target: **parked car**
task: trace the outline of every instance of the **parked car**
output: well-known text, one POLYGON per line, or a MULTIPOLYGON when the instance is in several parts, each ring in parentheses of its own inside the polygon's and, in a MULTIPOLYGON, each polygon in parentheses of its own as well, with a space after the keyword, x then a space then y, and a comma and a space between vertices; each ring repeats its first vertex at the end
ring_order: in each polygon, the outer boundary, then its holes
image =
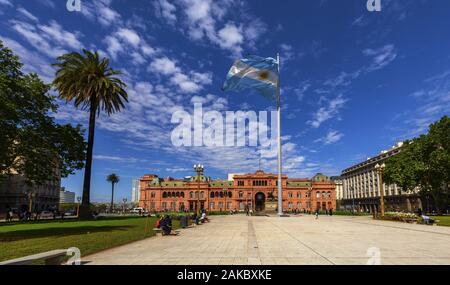
POLYGON ((43 219, 52 218, 53 218, 53 212, 49 211, 43 211, 39 214, 39 218, 43 219))
POLYGON ((72 210, 68 210, 70 211, 67 211, 63 214, 66 216, 76 216, 76 211, 72 210))
POLYGON ((144 213, 144 212, 143 208, 139 208, 141 207, 137 208, 133 208, 130 212, 130 213, 135 214, 137 214, 144 213))

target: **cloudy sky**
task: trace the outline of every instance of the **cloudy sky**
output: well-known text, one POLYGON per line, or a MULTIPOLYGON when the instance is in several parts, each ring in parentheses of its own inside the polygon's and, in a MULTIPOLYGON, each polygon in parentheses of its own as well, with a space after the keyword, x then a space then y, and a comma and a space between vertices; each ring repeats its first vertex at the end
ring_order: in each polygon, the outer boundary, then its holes
MULTIPOLYGON (((225 178, 227 172, 251 172, 257 170, 260 160, 263 170, 276 172, 276 152, 258 147, 174 147, 170 140, 171 131, 177 126, 171 123, 172 112, 179 110, 192 111, 194 102, 202 102, 205 110, 228 111, 248 110, 261 111, 274 109, 273 103, 253 92, 223 93, 220 88, 233 60, 248 54, 275 57, 278 51, 282 56, 282 134, 284 170, 291 177, 310 177, 318 172, 336 176, 343 169, 392 146, 397 141, 416 136, 426 131, 430 123, 450 112, 450 2, 446 0, 382 0, 382 12, 368 13, 365 0, 242 1, 238 0, 213 1, 209 0, 81 0, 81 12, 68 12, 65 0, 0 0, 0 39, 22 58, 25 71, 38 73, 46 82, 51 82, 55 72, 51 66, 57 56, 70 51, 95 50, 111 59, 111 66, 124 72, 122 78, 127 84, 130 101, 125 111, 110 117, 101 116, 97 124, 93 167, 92 196, 95 201, 108 201, 110 188, 105 179, 107 173, 116 172, 121 177, 116 198, 131 197, 131 179, 149 173, 175 177, 190 176, 194 162, 202 162, 211 178, 225 178)), ((60 122, 87 124, 87 114, 62 102, 56 117, 60 122)), ((63 187, 81 194, 83 175, 81 171, 63 181, 63 187)))

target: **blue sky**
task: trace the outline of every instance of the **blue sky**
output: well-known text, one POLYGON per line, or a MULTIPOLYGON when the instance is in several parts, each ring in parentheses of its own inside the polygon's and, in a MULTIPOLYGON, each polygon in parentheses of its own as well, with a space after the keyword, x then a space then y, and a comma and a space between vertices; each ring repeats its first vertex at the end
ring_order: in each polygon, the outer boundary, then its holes
MULTIPOLYGON (((65 0, 0 0, 0 38, 21 57, 26 72, 37 72, 47 83, 53 79, 54 71, 50 65, 61 53, 88 48, 111 58, 111 66, 124 72, 123 78, 128 85, 130 100, 126 110, 111 117, 101 116, 97 122, 92 183, 92 198, 96 201, 108 201, 111 189, 105 180, 107 173, 116 172, 121 177, 116 198, 120 200, 131 195, 131 179, 149 173, 175 177, 190 176, 194 162, 204 163, 207 175, 213 178, 225 178, 227 172, 251 172, 257 170, 259 158, 264 170, 276 172, 276 157, 271 152, 249 147, 237 148, 174 148, 169 137, 175 125, 170 122, 172 112, 182 109, 191 112, 194 102, 202 102, 205 109, 218 111, 273 110, 272 103, 253 92, 223 93, 220 88, 233 61, 246 53, 273 57, 280 51, 282 60, 282 123, 284 171, 291 177, 310 177, 317 172, 335 175, 345 168, 390 147, 398 141, 416 136, 426 131, 430 123, 450 112, 450 2, 446 0, 382 0, 382 12, 373 13, 367 12, 365 0, 280 1, 142 0, 81 0, 82 12, 67 12, 65 0)), ((87 114, 61 102, 56 118, 61 122, 87 124, 87 114)), ((83 175, 81 171, 63 181, 63 187, 81 194, 83 175)))

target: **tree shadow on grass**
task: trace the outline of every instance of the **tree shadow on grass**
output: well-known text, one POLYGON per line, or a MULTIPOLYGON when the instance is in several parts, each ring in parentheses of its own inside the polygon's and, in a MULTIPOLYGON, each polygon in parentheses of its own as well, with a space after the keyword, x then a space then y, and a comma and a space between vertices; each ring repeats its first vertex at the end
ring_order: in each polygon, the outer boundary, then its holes
POLYGON ((50 237, 54 236, 57 237, 75 235, 82 235, 90 233, 106 232, 119 231, 126 231, 134 227, 132 226, 120 225, 122 226, 91 226, 69 227, 58 227, 39 229, 33 229, 21 230, 5 232, 0 233, 0 242, 10 242, 29 239, 50 237))

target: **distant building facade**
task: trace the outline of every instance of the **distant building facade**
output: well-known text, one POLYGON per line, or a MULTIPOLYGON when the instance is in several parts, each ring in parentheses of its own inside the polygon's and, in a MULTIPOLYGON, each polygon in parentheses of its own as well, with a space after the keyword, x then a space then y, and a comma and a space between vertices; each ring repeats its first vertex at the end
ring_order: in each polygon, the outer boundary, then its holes
MULTIPOLYGON (((400 153, 403 143, 399 143, 388 150, 384 150, 378 155, 372 158, 368 158, 365 162, 360 163, 343 170, 341 175, 343 183, 343 206, 348 209, 355 207, 356 210, 370 212, 379 212, 380 203, 379 176, 375 168, 376 164, 382 164, 387 159, 400 153)), ((387 185, 383 183, 382 188, 384 192, 385 200, 385 211, 415 211, 420 208, 423 209, 422 202, 417 190, 406 193, 402 192, 400 187, 396 185, 387 185)))
POLYGON ((75 198, 76 194, 77 193, 68 191, 63 187, 62 187, 59 194, 59 200, 60 204, 73 203, 75 203, 75 198))
POLYGON ((25 176, 17 174, 8 175, 4 180, 0 182, 0 213, 4 213, 8 208, 15 209, 19 211, 25 211, 29 209, 30 203, 33 211, 51 210, 58 209, 59 205, 59 201, 61 184, 61 176, 59 170, 54 170, 54 177, 52 180, 48 181, 42 185, 37 185, 31 186, 26 184, 25 176))
POLYGON ((336 187, 336 200, 340 201, 341 200, 344 198, 343 184, 343 180, 341 176, 332 176, 334 177, 330 177, 330 180, 334 182, 336 187))
MULTIPOLYGON (((144 175, 140 180, 140 206, 149 211, 182 211, 186 210, 195 211, 199 208, 211 211, 225 211, 234 210, 243 211, 248 207, 256 211, 264 211, 267 203, 277 200, 277 175, 260 170, 254 173, 246 174, 235 174, 227 180, 212 180, 201 173, 199 179, 195 176, 189 176, 182 180, 167 178, 163 179, 153 174, 144 175)), ((308 211, 336 209, 335 185, 326 175, 318 174, 311 179, 301 178, 289 178, 283 174, 282 179, 282 202, 284 211, 308 211)))
POLYGON ((132 203, 139 203, 140 191, 140 180, 135 178, 133 178, 132 181, 132 203))

